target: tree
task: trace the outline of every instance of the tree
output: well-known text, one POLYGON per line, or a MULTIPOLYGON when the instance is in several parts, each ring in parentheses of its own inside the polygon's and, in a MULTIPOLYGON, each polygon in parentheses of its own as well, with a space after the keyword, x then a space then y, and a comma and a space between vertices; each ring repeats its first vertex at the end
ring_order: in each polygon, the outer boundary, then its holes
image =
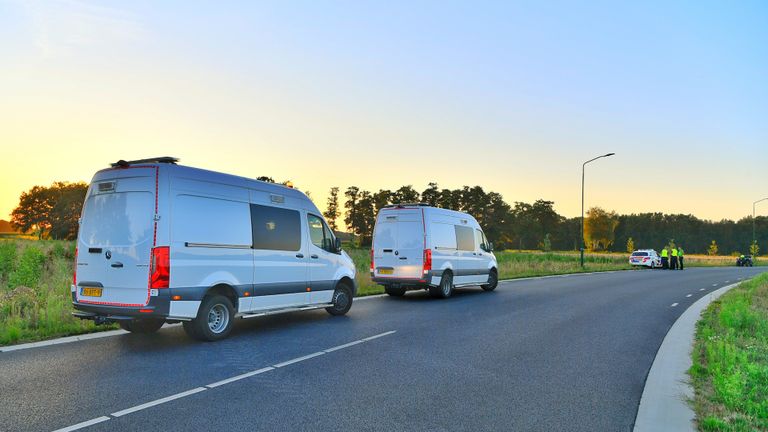
POLYGON ((718 254, 718 246, 715 240, 712 240, 707 250, 707 254, 711 256, 714 256, 718 254))
POLYGON ((372 197, 375 212, 377 215, 379 211, 386 206, 392 204, 393 195, 391 191, 389 190, 380 189, 378 192, 374 193, 372 197))
POLYGON ((419 202, 419 193, 410 185, 401 187, 393 193, 391 200, 393 204, 408 203, 415 203, 419 202))
POLYGON ((275 181, 272 177, 268 176, 260 176, 256 178, 256 180, 271 183, 275 183, 275 181))
POLYGON ((347 188, 344 194, 346 198, 344 206, 346 210, 345 214, 346 213, 344 221, 349 231, 354 233, 353 222, 358 220, 358 203, 360 196, 360 192, 359 187, 351 186, 347 188))
POLYGON ((326 211, 323 214, 332 230, 338 231, 337 220, 340 214, 338 204, 338 197, 339 187, 332 187, 328 198, 326 211))
POLYGON ((439 191, 437 183, 430 182, 427 189, 422 192, 421 197, 421 201, 435 207, 439 206, 440 191, 439 191))
POLYGON ((587 218, 585 222, 585 236, 588 241, 588 247, 592 250, 607 250, 613 244, 615 237, 615 230, 619 222, 616 212, 608 212, 599 207, 593 207, 587 211, 587 218))
POLYGON ((626 244, 626 251, 629 253, 631 253, 635 251, 635 246, 632 237, 629 237, 626 244))
POLYGON ((88 186, 84 183, 54 182, 50 187, 36 186, 28 191, 21 194, 19 204, 12 212, 11 223, 14 229, 23 232, 28 232, 33 229, 37 230, 38 238, 73 239, 77 237, 78 221, 83 205, 88 186))

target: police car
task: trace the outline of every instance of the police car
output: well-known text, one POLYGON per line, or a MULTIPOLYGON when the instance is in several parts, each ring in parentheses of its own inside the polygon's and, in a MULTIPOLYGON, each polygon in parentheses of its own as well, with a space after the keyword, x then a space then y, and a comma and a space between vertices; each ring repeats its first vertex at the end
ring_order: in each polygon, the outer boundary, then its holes
POLYGON ((652 269, 654 268, 661 267, 661 259, 655 250, 651 249, 635 250, 629 258, 629 264, 633 266, 644 266, 652 269))

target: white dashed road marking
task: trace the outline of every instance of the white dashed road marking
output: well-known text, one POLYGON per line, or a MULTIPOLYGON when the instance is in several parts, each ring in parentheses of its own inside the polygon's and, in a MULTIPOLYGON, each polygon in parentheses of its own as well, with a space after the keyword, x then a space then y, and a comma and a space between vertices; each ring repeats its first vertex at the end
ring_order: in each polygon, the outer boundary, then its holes
POLYGON ((106 416, 102 416, 94 419, 83 422, 67 427, 59 429, 53 432, 69 432, 73 431, 93 425, 106 421, 110 420, 110 418, 106 416))
POLYGON ((393 330, 351 342, 297 358, 249 372, 196 388, 162 398, 119 411, 113 413, 109 416, 103 416, 63 428, 59 429, 53 432, 70 432, 85 428, 90 426, 152 407, 189 396, 221 386, 270 371, 329 353, 335 351, 347 348, 395 333, 396 331, 393 330))
POLYGON ((699 289, 699 291, 704 291, 705 289, 706 288, 703 288, 699 289))
POLYGON ((672 307, 676 307, 678 304, 679 303, 674 303, 670 306, 672 307))
POLYGON ((126 409, 110 414, 114 417, 119 417, 148 408, 155 406, 178 399, 207 390, 206 388, 202 387, 198 387, 193 389, 162 398, 126 409))
POLYGON ((692 294, 687 294, 686 297, 688 298, 692 296, 692 294))
POLYGON ((716 283, 711 286, 715 287, 719 284, 716 283))

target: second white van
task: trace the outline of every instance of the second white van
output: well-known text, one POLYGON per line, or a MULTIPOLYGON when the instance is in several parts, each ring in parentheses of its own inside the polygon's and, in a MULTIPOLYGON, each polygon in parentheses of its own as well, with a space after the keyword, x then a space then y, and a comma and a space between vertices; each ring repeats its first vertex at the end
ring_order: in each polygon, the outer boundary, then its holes
POLYGON ((182 322, 186 332, 194 338, 210 341, 221 339, 229 334, 235 318, 309 309, 324 308, 332 315, 343 315, 350 309, 356 291, 355 267, 317 208, 305 194, 292 188, 226 174, 177 165, 175 158, 156 158, 129 162, 121 161, 95 174, 88 189, 81 215, 71 293, 76 317, 103 322, 117 322, 125 330, 138 333, 154 332, 167 322, 182 322))
POLYGON ((372 279, 375 283, 382 285, 390 296, 402 296, 408 289, 427 289, 433 297, 444 298, 450 297, 455 287, 480 286, 487 291, 495 290, 498 282, 498 268, 492 245, 486 238, 478 222, 469 214, 451 210, 433 207, 423 204, 405 204, 388 206, 381 209, 377 217, 372 241, 370 270, 372 279))

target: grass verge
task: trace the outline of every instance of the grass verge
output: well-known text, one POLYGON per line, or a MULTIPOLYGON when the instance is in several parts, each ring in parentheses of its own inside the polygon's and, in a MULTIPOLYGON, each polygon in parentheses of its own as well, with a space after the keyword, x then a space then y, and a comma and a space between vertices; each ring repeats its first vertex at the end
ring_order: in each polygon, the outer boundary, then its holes
POLYGON ((698 324, 692 356, 693 364, 689 371, 694 389, 692 405, 696 413, 698 429, 704 431, 747 431, 768 430, 768 274, 763 274, 751 280, 742 283, 712 303, 703 314, 698 324))

